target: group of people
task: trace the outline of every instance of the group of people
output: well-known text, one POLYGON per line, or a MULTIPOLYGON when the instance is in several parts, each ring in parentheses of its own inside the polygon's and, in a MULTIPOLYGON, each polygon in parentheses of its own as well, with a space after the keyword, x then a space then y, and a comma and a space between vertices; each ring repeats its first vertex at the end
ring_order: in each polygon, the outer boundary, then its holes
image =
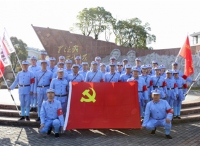
POLYGON ((65 56, 60 56, 57 65, 55 57, 51 57, 46 61, 46 52, 41 52, 41 60, 37 61, 37 57, 31 57, 31 66, 28 61, 22 61, 22 71, 19 72, 14 82, 8 90, 13 90, 18 84, 19 88, 19 95, 21 110, 21 116, 19 120, 23 120, 30 121, 29 116, 29 112, 38 112, 38 117, 36 121, 41 122, 40 132, 47 132, 47 134, 51 134, 52 126, 55 130, 55 136, 59 137, 58 133, 63 127, 66 112, 69 88, 69 82, 121 82, 138 81, 138 94, 140 110, 140 115, 143 120, 142 129, 145 127, 152 130, 151 134, 155 134, 156 128, 158 126, 164 126, 166 131, 166 137, 170 139, 171 119, 180 119, 180 113, 182 101, 185 99, 185 94, 187 91, 187 85, 185 81, 195 82, 178 70, 178 63, 176 62, 172 63, 172 70, 166 70, 165 65, 161 65, 156 61, 152 61, 152 64, 146 65, 141 65, 141 58, 136 58, 135 60, 136 66, 132 67, 127 59, 122 60, 122 62, 115 62, 117 61, 115 57, 111 57, 109 65, 101 62, 101 58, 97 56, 94 61, 91 62, 91 66, 89 70, 88 62, 81 62, 81 57, 77 56, 75 59, 75 64, 72 64, 72 60, 65 60, 65 56))

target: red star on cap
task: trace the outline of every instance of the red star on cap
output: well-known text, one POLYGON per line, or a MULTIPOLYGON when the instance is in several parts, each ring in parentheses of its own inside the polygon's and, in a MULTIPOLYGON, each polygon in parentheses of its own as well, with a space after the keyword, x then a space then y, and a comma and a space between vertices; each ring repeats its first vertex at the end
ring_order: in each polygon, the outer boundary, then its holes
POLYGON ((158 91, 156 90, 155 90, 156 92, 158 91))
POLYGON ((128 66, 130 66, 129 64, 128 66))
POLYGON ((137 70, 137 67, 136 68, 137 70))
POLYGON ((52 58, 53 60, 53 57, 52 58))
POLYGON ((24 62, 26 62, 25 60, 24 62))
POLYGON ((68 61, 70 61, 69 59, 68 61))

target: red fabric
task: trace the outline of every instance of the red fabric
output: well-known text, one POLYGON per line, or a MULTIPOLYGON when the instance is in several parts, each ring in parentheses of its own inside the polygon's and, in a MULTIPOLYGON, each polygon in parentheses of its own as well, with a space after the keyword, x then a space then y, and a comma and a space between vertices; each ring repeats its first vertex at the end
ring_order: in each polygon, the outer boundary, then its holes
POLYGON ((145 84, 143 87, 143 92, 146 91, 147 91, 147 86, 145 84))
POLYGON ((188 78, 186 77, 188 76, 184 75, 181 77, 185 80, 188 78))
POLYGON ((31 84, 34 83, 35 83, 35 79, 33 77, 31 80, 31 84))
POLYGON ((177 88, 178 87, 176 83, 174 84, 174 88, 177 88))
POLYGON ((52 80, 53 79, 50 79, 50 84, 52 80))
POLYGON ((188 88, 187 84, 185 84, 183 85, 184 89, 188 88))
POLYGON ((174 114, 173 113, 173 110, 172 112, 171 107, 168 111, 167 109, 167 114, 170 113, 174 114))
POLYGON ((150 84, 150 86, 153 86, 153 83, 151 79, 150 84))
POLYGON ((84 82, 84 80, 80 81, 83 82, 84 82))
POLYGON ((0 67, 1 73, 0 71, 0 78, 4 76, 3 75, 2 76, 1 71, 4 75, 4 66, 1 60, 0 61, 0 67))
POLYGON ((74 129, 112 129, 116 128, 117 129, 121 128, 126 129, 141 128, 140 113, 139 107, 138 92, 138 85, 137 81, 130 81, 132 82, 127 82, 113 83, 115 82, 110 83, 106 82, 102 83, 94 82, 72 82, 71 97, 67 97, 71 99, 69 109, 67 114, 65 114, 70 116, 68 118, 66 115, 66 121, 67 125, 65 125, 65 130, 74 129), (88 99, 92 99, 92 101, 87 101, 88 99), (90 98, 93 97, 95 98, 90 98))
POLYGON ((193 65, 192 56, 190 45, 189 41, 189 37, 187 36, 186 40, 183 46, 180 51, 179 55, 184 58, 185 58, 185 70, 184 74, 187 76, 188 76, 194 73, 193 65))
POLYGON ((120 82, 121 82, 121 80, 117 81, 120 82))
POLYGON ((163 83, 163 87, 167 86, 166 82, 164 81, 163 83))
POLYGON ((103 78, 102 80, 101 78, 100 82, 104 82, 103 78))
POLYGON ((58 116, 63 115, 63 113, 62 108, 58 109, 57 112, 58 116))

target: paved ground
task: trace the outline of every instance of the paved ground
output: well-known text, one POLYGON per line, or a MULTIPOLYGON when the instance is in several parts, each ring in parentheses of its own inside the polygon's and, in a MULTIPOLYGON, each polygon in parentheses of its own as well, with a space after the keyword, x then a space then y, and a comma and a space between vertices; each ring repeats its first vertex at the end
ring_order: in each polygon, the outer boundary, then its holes
POLYGON ((118 130, 111 129, 85 130, 75 130, 67 131, 61 135, 59 139, 55 139, 53 134, 49 136, 45 134, 38 133, 38 128, 19 127, 5 126, 0 126, 0 145, 30 145, 39 146, 54 145, 58 146, 60 145, 64 146, 68 145, 72 146, 72 145, 76 146, 83 145, 93 145, 98 146, 96 145, 105 146, 109 145, 114 146, 120 145, 118 146, 137 145, 135 146, 142 145, 156 145, 160 146, 162 145, 166 146, 179 145, 197 146, 200 145, 200 122, 193 122, 195 123, 174 124, 171 131, 171 135, 173 138, 173 140, 169 140, 165 138, 164 128, 158 128, 156 135, 153 136, 149 134, 151 132, 148 130, 139 130, 141 129, 133 130, 127 130, 129 129, 122 130, 118 129, 118 130))

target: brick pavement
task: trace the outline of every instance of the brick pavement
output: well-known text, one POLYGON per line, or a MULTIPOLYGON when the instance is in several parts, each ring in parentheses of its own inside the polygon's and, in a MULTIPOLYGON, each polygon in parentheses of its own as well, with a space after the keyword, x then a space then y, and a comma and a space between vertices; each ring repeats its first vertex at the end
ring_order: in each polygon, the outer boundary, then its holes
POLYGON ((38 133, 38 128, 30 127, 24 127, 4 126, 0 126, 0 145, 4 146, 15 145, 28 145, 41 146, 54 145, 58 146, 60 145, 64 146, 68 145, 73 146, 71 145, 78 146, 82 145, 105 146, 121 146, 134 145, 139 146, 139 145, 143 146, 148 145, 157 145, 162 146, 160 145, 168 146, 177 145, 181 145, 186 146, 184 145, 194 146, 200 145, 200 122, 191 122, 193 123, 175 124, 172 126, 171 135, 173 138, 173 140, 169 140, 165 138, 164 128, 157 128, 156 135, 152 136, 149 130, 142 130, 138 129, 134 130, 122 129, 105 129, 91 130, 93 129, 73 130, 67 131, 61 135, 59 139, 55 139, 53 134, 49 136, 45 134, 38 133))

